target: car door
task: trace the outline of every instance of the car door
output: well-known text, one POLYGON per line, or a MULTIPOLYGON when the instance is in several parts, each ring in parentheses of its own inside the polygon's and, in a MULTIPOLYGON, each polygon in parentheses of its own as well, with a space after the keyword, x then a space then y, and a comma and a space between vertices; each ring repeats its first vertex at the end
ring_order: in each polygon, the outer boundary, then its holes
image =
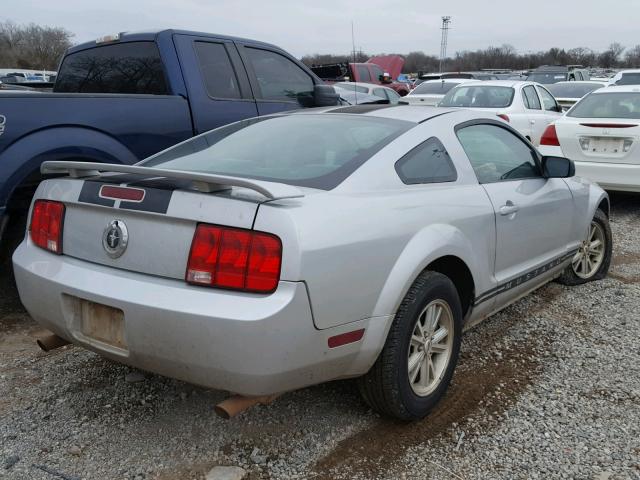
POLYGON ((496 122, 474 121, 462 125, 456 133, 479 181, 494 207, 496 228, 495 275, 497 286, 495 292, 485 292, 486 296, 496 296, 497 307, 508 303, 548 278, 549 272, 569 255, 573 207, 572 195, 566 183, 561 179, 547 179, 541 175, 538 155, 534 148, 507 126, 496 122))
POLYGON ((527 127, 528 127, 528 135, 526 135, 534 145, 538 146, 540 142, 540 139, 546 127, 546 118, 545 113, 542 108, 542 104, 534 85, 528 85, 523 87, 521 93, 525 107, 527 127))
POLYGON ((544 130, 550 124, 562 116, 562 107, 558 103, 555 98, 545 87, 538 85, 536 87, 540 95, 540 96, 544 110, 544 130))
POLYGON ((239 42, 237 43, 240 53, 248 73, 253 92, 255 96, 259 116, 263 115, 313 106, 314 98, 314 80, 310 73, 305 70, 282 52, 239 42))
POLYGON ((197 37, 179 34, 174 36, 174 42, 184 65, 195 65, 199 74, 184 75, 189 95, 190 105, 196 133, 201 133, 242 119, 254 117, 259 113, 248 81, 247 74, 236 49, 232 42, 224 40, 215 40, 208 37, 197 37))

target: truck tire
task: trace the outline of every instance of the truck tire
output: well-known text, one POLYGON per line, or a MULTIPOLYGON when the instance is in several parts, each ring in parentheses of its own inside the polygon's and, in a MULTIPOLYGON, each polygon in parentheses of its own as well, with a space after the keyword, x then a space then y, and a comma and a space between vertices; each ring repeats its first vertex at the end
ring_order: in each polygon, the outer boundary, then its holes
POLYGON ((366 403, 373 409, 381 414, 405 421, 416 420, 425 417, 444 395, 451 380, 458 359, 461 341, 463 318, 461 304, 455 285, 447 276, 431 271, 425 271, 416 279, 403 300, 394 319, 382 351, 370 371, 358 380, 359 389, 366 403))

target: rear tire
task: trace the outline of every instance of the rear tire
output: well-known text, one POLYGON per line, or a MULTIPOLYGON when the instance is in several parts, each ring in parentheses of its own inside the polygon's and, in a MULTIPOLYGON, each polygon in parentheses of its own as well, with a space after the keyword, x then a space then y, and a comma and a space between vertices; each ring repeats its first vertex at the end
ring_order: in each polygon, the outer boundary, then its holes
POLYGON ((370 371, 358 380, 359 389, 366 403, 374 410, 384 415, 407 421, 423 418, 443 397, 450 382, 458 359, 461 341, 463 315, 460 300, 453 282, 446 276, 436 272, 425 271, 416 280, 407 293, 398 310, 381 353, 370 371))
POLYGON ((590 226, 588 236, 581 245, 580 249, 572 259, 572 262, 567 267, 558 279, 559 283, 570 286, 578 285, 602 279, 607 275, 610 265, 612 257, 612 235, 609 221, 606 215, 602 210, 598 209, 595 214, 590 226))

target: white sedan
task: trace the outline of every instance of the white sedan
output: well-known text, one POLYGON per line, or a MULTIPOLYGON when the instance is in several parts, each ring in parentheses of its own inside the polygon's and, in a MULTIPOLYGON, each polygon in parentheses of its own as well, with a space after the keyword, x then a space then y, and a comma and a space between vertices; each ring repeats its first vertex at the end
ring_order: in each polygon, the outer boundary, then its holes
POLYGON ((401 100, 400 103, 427 106, 436 106, 450 90, 461 84, 470 82, 475 80, 457 78, 450 79, 434 80, 426 81, 420 84, 401 100))
POLYGON ((402 97, 393 89, 379 85, 362 82, 339 82, 334 84, 335 87, 338 87, 355 93, 356 95, 360 93, 366 95, 378 97, 384 100, 388 100, 390 104, 397 104, 402 97))
POLYGON ((502 81, 477 81, 465 83, 454 88, 443 98, 439 105, 443 107, 460 107, 491 112, 511 125, 536 146, 540 144, 540 139, 547 126, 561 116, 562 108, 548 90, 539 84, 533 82, 504 80, 502 81))
POLYGON ((544 155, 558 155, 570 158, 575 162, 577 174, 595 181, 605 189, 617 191, 640 192, 640 149, 638 145, 640 138, 640 86, 615 86, 597 90, 587 95, 554 124, 548 127, 542 138, 540 150, 544 155))

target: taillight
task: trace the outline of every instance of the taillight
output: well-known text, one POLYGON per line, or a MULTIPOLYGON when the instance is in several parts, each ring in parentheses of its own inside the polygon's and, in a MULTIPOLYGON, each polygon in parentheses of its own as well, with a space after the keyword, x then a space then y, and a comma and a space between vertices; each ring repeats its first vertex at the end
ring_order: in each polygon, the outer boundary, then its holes
POLYGON ((510 122, 510 119, 508 115, 506 114, 497 114, 497 116, 507 122, 510 122))
POLYGON ((560 146, 560 143, 557 134, 555 125, 551 124, 545 130, 542 136, 540 141, 540 145, 551 146, 560 146))
POLYGON ((33 207, 30 226, 29 230, 32 241, 36 245, 59 255, 62 254, 62 241, 63 225, 65 209, 64 204, 60 202, 45 200, 36 200, 33 207))
POLYGON ((186 281, 191 284, 263 293, 275 291, 279 280, 282 254, 282 244, 277 236, 263 232, 234 228, 202 224, 196 228, 187 265, 186 281))

